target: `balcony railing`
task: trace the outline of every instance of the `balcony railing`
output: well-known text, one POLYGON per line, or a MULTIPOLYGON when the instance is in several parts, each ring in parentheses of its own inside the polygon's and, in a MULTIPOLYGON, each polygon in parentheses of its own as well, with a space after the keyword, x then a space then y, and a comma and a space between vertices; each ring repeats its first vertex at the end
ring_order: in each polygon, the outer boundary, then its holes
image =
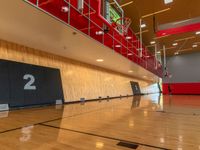
POLYGON ((80 31, 113 50, 118 53, 122 55, 133 62, 139 65, 153 73, 161 77, 162 75, 162 67, 160 63, 156 59, 154 55, 153 56, 143 44, 142 48, 142 57, 139 57, 139 51, 141 46, 139 39, 129 27, 126 37, 121 34, 109 23, 102 17, 100 12, 101 8, 101 0, 84 0, 84 6, 82 10, 77 9, 77 0, 23 0, 25 1, 46 13, 52 16, 58 20, 80 31), (105 27, 110 28, 105 34, 105 27))

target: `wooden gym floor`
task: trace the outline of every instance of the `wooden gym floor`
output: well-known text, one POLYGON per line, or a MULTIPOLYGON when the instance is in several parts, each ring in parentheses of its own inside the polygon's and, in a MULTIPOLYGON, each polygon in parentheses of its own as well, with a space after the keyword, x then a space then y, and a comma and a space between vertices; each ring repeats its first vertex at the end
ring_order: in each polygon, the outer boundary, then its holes
POLYGON ((200 96, 166 96, 151 95, 139 97, 138 96, 120 99, 107 100, 103 101, 90 102, 79 104, 71 104, 63 106, 52 106, 37 108, 18 110, 0 113, 0 150, 96 150, 100 149, 105 150, 129 150, 133 149, 142 150, 162 150, 166 149, 181 150, 200 150, 200 96))

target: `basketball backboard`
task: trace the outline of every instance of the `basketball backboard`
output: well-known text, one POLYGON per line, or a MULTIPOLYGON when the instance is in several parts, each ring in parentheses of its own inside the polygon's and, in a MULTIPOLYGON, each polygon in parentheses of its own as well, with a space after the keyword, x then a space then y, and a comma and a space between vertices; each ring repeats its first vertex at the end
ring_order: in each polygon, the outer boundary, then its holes
MULTIPOLYGON (((101 6, 102 10, 101 8, 101 14, 111 25, 114 21, 115 22, 120 18, 124 18, 124 13, 123 9, 122 9, 117 1, 118 0, 102 0, 101 6)), ((122 22, 121 22, 122 24, 124 23, 122 22)))

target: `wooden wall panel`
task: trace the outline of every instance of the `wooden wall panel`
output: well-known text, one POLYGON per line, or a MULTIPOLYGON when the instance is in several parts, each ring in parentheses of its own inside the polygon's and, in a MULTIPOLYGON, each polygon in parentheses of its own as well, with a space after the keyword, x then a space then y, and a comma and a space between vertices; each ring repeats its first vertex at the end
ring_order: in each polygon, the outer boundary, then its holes
POLYGON ((0 59, 5 59, 20 62, 32 64, 49 67, 59 68, 61 72, 61 75, 65 100, 70 101, 78 100, 83 97, 87 99, 94 99, 100 96, 102 97, 111 96, 109 97, 123 95, 132 94, 131 86, 130 85, 130 81, 136 81, 140 83, 140 86, 146 86, 148 83, 144 81, 132 78, 128 76, 115 72, 104 69, 94 66, 76 61, 44 52, 9 42, 0 40, 0 59))

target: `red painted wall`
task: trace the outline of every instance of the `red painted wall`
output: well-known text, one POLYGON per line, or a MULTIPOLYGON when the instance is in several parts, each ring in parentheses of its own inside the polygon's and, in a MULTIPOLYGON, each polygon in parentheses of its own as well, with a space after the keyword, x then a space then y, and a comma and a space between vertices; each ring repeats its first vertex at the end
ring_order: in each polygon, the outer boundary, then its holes
POLYGON ((184 26, 174 28, 170 28, 165 30, 161 30, 156 33, 156 36, 159 37, 165 36, 169 35, 178 34, 189 32, 197 31, 200 30, 200 23, 195 23, 197 24, 192 24, 184 26))
MULTIPOLYGON (((200 94, 200 83, 170 83, 171 93, 174 94, 200 94)), ((168 83, 163 83, 163 94, 169 94, 168 83)))

